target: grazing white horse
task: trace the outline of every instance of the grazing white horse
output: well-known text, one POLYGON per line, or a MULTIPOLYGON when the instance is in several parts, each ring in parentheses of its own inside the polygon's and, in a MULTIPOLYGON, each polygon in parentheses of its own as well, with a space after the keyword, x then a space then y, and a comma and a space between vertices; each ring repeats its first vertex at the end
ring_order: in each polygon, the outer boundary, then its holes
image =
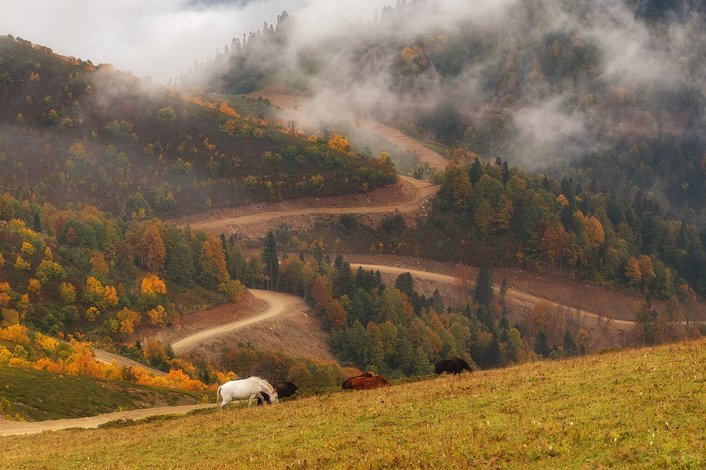
POLYGON ((234 400, 248 399, 248 406, 252 405, 254 399, 257 397, 264 399, 260 392, 268 393, 271 403, 278 403, 278 396, 276 391, 268 381, 258 377, 253 376, 246 379, 236 380, 231 380, 220 386, 217 391, 216 402, 222 401, 219 408, 222 409, 230 402, 234 400))

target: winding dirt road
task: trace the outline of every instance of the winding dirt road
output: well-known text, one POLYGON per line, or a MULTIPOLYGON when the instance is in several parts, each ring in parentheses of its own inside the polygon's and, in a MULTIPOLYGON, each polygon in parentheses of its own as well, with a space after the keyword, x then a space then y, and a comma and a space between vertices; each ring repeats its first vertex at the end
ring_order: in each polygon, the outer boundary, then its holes
MULTIPOLYGON (((357 116, 351 120, 357 128, 357 132, 375 135, 416 156, 420 162, 426 162, 433 169, 443 171, 450 162, 438 153, 430 149, 419 142, 396 129, 373 120, 357 116)), ((311 102, 309 97, 292 93, 291 90, 280 90, 268 88, 249 94, 250 97, 268 99, 271 104, 281 109, 281 118, 287 122, 294 121, 298 123, 298 127, 306 129, 319 127, 319 125, 311 120, 309 116, 318 116, 321 108, 311 102)), ((336 121, 341 116, 335 116, 336 121)))
POLYGON ((171 343, 172 348, 176 354, 181 354, 198 345, 218 337, 261 321, 269 320, 282 315, 308 310, 308 307, 302 298, 282 293, 255 289, 248 290, 258 299, 267 303, 268 307, 265 311, 256 315, 236 321, 197 332, 171 343))
POLYGON ((152 374, 158 376, 167 376, 165 372, 152 368, 126 357, 105 351, 94 347, 92 348, 96 361, 108 364, 116 364, 122 367, 138 367, 146 370, 152 374))
MULTIPOLYGON (((382 273, 398 275, 408 272, 417 278, 438 282, 450 285, 454 285, 458 283, 458 279, 454 276, 433 272, 390 266, 369 264, 351 263, 351 267, 354 271, 360 267, 366 270, 380 271, 382 273)), ((510 288, 506 291, 506 296, 516 304, 533 306, 539 304, 545 304, 555 308, 567 308, 567 306, 529 293, 510 288)), ((582 318, 587 318, 598 322, 606 320, 606 316, 586 310, 577 308, 571 308, 571 312, 582 318)), ((623 331, 632 331, 635 326, 634 322, 624 320, 610 319, 611 325, 616 328, 623 331)), ((495 292, 499 292, 499 288, 495 288, 495 292)))
POLYGON ((302 207, 292 208, 288 206, 298 201, 271 204, 264 208, 260 205, 256 205, 240 208, 232 215, 223 215, 221 212, 196 218, 190 217, 174 220, 181 225, 188 224, 192 229, 214 234, 233 232, 237 227, 254 226, 266 223, 270 225, 282 219, 296 220, 298 218, 325 215, 364 214, 389 214, 398 213, 404 215, 418 212, 430 198, 438 192, 439 187, 426 181, 419 180, 409 177, 400 176, 398 180, 399 193, 405 195, 403 199, 393 202, 376 200, 374 196, 364 205, 355 205, 347 206, 342 203, 330 202, 337 205, 318 206, 316 200, 299 201, 302 207))

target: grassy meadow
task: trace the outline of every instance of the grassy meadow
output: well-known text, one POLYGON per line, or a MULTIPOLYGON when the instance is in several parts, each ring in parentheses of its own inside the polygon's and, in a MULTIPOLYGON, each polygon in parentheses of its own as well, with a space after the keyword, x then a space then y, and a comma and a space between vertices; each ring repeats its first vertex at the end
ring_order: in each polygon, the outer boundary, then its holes
POLYGON ((706 465, 706 380, 704 376, 706 340, 653 348, 615 352, 563 361, 533 363, 500 370, 434 378, 371 391, 331 393, 261 408, 236 406, 224 411, 177 418, 153 420, 124 427, 55 432, 32 436, 0 438, 0 467, 11 468, 393 468, 406 467, 461 468, 495 467, 508 468, 589 468, 612 467, 648 468, 665 467, 702 468, 706 465))

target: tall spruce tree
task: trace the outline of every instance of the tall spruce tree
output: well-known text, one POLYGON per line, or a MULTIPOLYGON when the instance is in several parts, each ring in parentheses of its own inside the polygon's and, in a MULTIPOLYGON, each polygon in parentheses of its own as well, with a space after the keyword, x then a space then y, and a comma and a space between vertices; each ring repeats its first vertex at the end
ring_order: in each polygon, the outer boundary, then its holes
POLYGON ((490 306, 492 302, 493 298, 492 271, 490 264, 486 262, 482 264, 479 270, 475 288, 474 298, 479 305, 480 306, 484 306, 490 310, 490 306))
POLYGON ((278 284, 279 272, 279 261, 276 248, 276 240, 272 231, 269 231, 264 242, 263 259, 265 263, 266 275, 268 277, 267 284, 267 290, 276 290, 278 284))

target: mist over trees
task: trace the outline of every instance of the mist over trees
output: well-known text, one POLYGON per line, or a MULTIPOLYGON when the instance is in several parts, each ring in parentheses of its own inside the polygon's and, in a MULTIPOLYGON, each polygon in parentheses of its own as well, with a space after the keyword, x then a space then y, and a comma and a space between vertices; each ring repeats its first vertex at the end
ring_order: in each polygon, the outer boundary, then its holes
POLYGON ((242 94, 266 86, 287 86, 311 96, 306 113, 341 116, 369 115, 397 126, 412 135, 462 147, 490 159, 499 157, 527 171, 540 171, 585 182, 595 179, 605 187, 612 187, 623 201, 629 200, 634 187, 652 194, 671 214, 703 226, 706 188, 703 160, 706 148, 703 136, 706 75, 703 4, 687 1, 674 2, 618 0, 603 1, 600 8, 580 2, 553 2, 545 0, 511 0, 473 5, 462 2, 401 2, 382 10, 375 21, 355 24, 353 18, 334 31, 312 32, 310 17, 283 13, 276 22, 233 42, 210 66, 198 68, 181 82, 202 84, 216 90, 242 94), (618 161, 618 169, 604 163, 608 161, 618 161))

